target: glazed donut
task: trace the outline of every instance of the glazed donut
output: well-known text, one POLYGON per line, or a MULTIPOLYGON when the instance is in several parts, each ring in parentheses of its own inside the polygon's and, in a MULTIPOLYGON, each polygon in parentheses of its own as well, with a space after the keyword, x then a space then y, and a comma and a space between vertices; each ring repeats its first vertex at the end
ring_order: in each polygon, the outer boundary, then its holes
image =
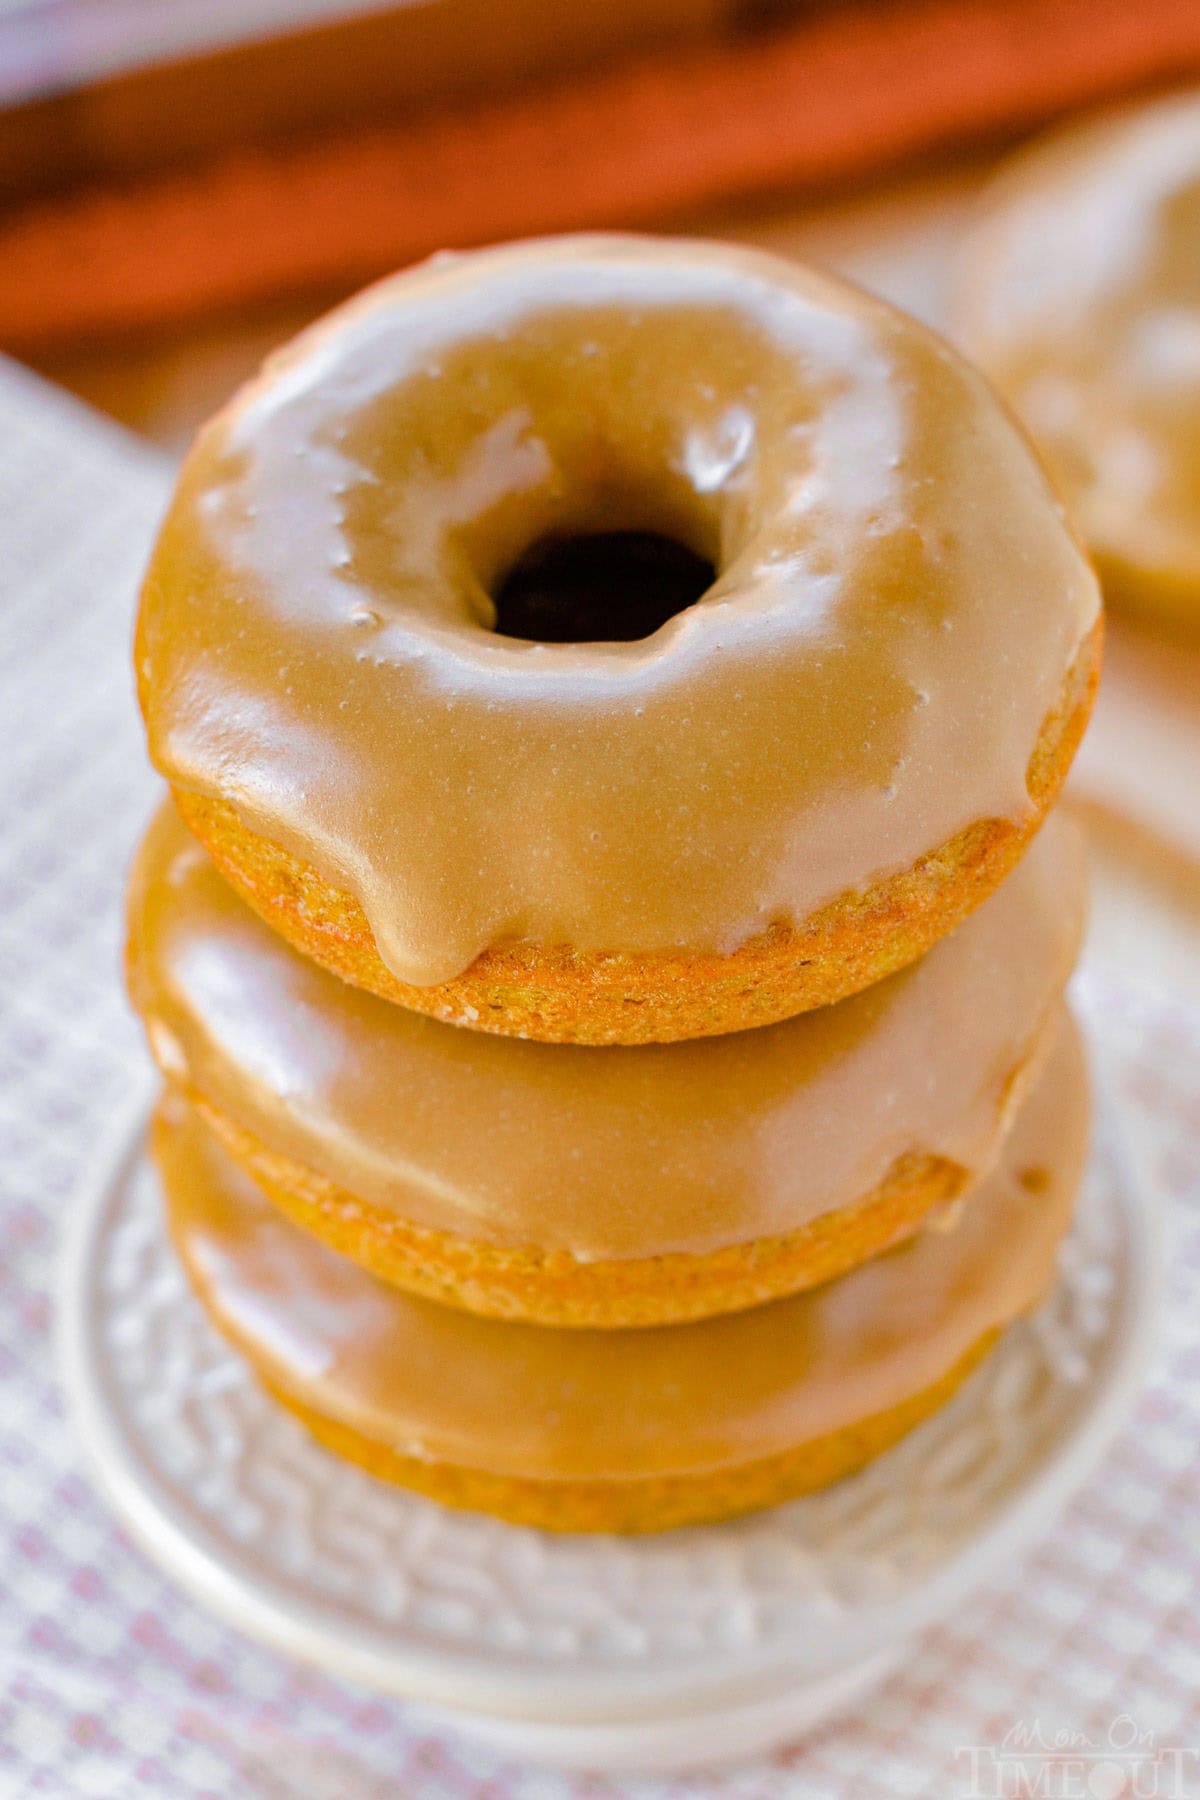
POLYGON ((957 335, 1018 411, 1042 450, 1096 559, 1106 593, 1114 602, 1181 623, 1200 625, 1200 91, 1058 131, 1014 159, 985 197, 979 223, 965 245, 955 310, 957 335))
POLYGON ((569 1332, 481 1319, 412 1297, 376 1280, 290 1224, 266 1201, 177 1095, 165 1100, 153 1137, 173 1234, 192 1284, 216 1324, 250 1360, 262 1383, 330 1448, 372 1471, 443 1501, 554 1530, 636 1532, 722 1518, 794 1497, 846 1475, 892 1444, 951 1394, 1007 1323, 1040 1301, 1049 1286, 1081 1174, 1087 1135, 1086 1084, 1077 1036, 1068 1028, 1017 1121, 999 1166, 953 1230, 924 1232, 899 1249, 809 1293, 719 1319, 660 1330, 569 1332))
POLYGON ((186 463, 145 578, 135 654, 152 756, 222 871, 281 933, 344 978, 440 1019, 512 1035, 600 1044, 672 1040, 757 1026, 844 997, 916 958, 987 894, 1017 859, 1061 784, 1091 706, 1101 637, 1096 583, 1024 441, 976 374, 917 323, 835 281, 762 254, 702 243, 585 236, 443 258, 381 284, 298 338, 203 431, 186 463))
POLYGON ((1080 940, 1085 893, 1081 835, 1056 817, 1003 886, 918 964, 841 1003, 755 1032, 674 1045, 607 1049, 522 1043, 453 1029, 346 985, 295 953, 240 902, 168 804, 153 825, 135 866, 129 902, 129 989, 163 1073, 184 1092, 235 1159, 294 1221, 381 1276, 429 1297, 495 1316, 588 1327, 668 1322, 733 1310, 828 1279, 912 1232, 931 1210, 968 1190, 992 1164, 1012 1111, 1040 1062, 1080 940))

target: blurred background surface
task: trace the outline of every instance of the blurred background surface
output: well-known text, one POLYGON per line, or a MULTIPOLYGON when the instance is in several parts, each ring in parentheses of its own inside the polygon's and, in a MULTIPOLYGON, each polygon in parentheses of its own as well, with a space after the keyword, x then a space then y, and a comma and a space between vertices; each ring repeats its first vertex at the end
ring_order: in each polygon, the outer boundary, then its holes
POLYGON ((628 226, 726 232, 850 262, 929 306, 922 247, 951 233, 973 182, 1003 148, 1034 128, 1089 103, 1151 90, 1200 70, 1200 8, 1186 0, 802 0, 611 0, 589 6, 553 0, 240 0, 8 0, 0 5, 0 345, 165 445, 175 447, 266 346, 365 281, 436 249, 564 228, 628 226), (876 228, 888 237, 888 254, 868 243, 876 228))
MULTIPOLYGON (((104 1521, 77 1475, 50 1369, 51 1231, 128 1082, 128 1027, 115 976, 121 869, 152 790, 133 707, 127 633, 152 518, 191 433, 276 344, 366 281, 435 250, 562 228, 623 227, 727 236, 830 265, 944 328, 951 268, 984 186, 1016 145, 1086 110, 1200 82, 1199 0, 279 0, 0 0, 0 349, 132 432, 114 433, 8 363, 0 368, 0 550, 12 588, 0 615, 0 682, 6 725, 0 972, 13 1026, 0 1036, 0 1135, 11 1189, 0 1290, 0 1380, 27 1360, 37 1379, 5 1390, 16 1425, 0 1445, 0 1537, 17 1606, 0 1607, 0 1651, 17 1644, 8 1691, 0 1682, 0 1793, 9 1769, 38 1769, 29 1792, 159 1793, 337 1797, 511 1793, 470 1775, 438 1741, 414 1735, 403 1715, 244 1645, 168 1592, 104 1521)), ((1140 1435, 1037 1565, 1029 1593, 1005 1592, 985 1633, 944 1631, 867 1721, 826 1739, 827 1764, 781 1763, 754 1795, 900 1792, 944 1792, 949 1750, 1015 1694, 1074 1720, 1117 1699, 1168 1736, 1196 1718, 1197 1671, 1194 1280, 1195 1226, 1177 1256, 1172 1370, 1140 1414, 1140 1435)), ((1143 1167, 1165 1193, 1200 1193, 1200 633, 1170 632, 1114 615, 1098 714, 1071 785, 1095 846, 1093 947, 1129 987, 1116 1075, 1143 1167)))

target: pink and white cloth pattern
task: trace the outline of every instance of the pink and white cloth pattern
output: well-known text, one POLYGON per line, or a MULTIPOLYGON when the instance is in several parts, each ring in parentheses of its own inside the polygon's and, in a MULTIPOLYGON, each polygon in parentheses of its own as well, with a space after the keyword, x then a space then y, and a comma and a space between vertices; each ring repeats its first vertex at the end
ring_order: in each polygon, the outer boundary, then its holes
POLYGON ((953 1621, 921 1639, 901 1671, 852 1717, 769 1762, 724 1775, 643 1781, 574 1777, 515 1767, 420 1726, 404 1705, 316 1675, 233 1634, 173 1589, 127 1539, 87 1480, 57 1388, 53 1333, 58 1251, 64 1214, 140 1075, 143 1051, 122 995, 119 971, 121 890, 126 860, 155 799, 133 703, 129 651, 134 588, 170 473, 156 456, 15 369, 0 368, 0 1048, 0 1796, 170 1796, 172 1800, 833 1800, 952 1800, 1037 1790, 994 1787, 993 1750, 1037 1731, 1046 1742, 1064 1732, 1114 1750, 1079 1791, 1103 1800, 1125 1793, 1200 1796, 1200 1015, 1172 995, 1098 972, 1096 984, 1121 1100, 1143 1178, 1168 1202, 1170 1289, 1160 1356, 1135 1419, 1052 1536, 953 1621))

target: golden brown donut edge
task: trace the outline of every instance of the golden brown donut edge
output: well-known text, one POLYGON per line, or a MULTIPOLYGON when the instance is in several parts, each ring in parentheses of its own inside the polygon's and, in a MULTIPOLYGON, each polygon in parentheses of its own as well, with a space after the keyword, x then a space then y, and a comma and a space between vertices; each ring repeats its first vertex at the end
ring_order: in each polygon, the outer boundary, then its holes
POLYGON ((487 1513, 508 1521, 554 1532, 641 1534, 724 1520, 789 1501, 842 1480, 888 1449, 949 1400, 993 1346, 1001 1332, 986 1332, 939 1380, 889 1410, 777 1454, 716 1471, 625 1480, 547 1480, 496 1475, 451 1464, 410 1457, 303 1406, 256 1371, 266 1389, 328 1449, 375 1475, 458 1509, 487 1513))
MULTIPOLYGON (((949 1158, 912 1152, 897 1159, 877 1187, 860 1200, 819 1217, 794 1230, 701 1253, 675 1252, 640 1258, 581 1260, 565 1250, 548 1251, 533 1245, 499 1245, 415 1224, 349 1193, 324 1175, 269 1147, 190 1087, 182 1093, 234 1160, 285 1217, 384 1281, 430 1300, 486 1316, 564 1328, 608 1329, 684 1323, 739 1310, 814 1288, 913 1236, 932 1213, 972 1192, 979 1177, 949 1158)), ((996 1136, 1005 1131, 1044 1060, 1044 1032, 1007 1081, 996 1136)))
POLYGON ((239 894, 294 947, 344 980, 410 1009, 468 1028, 548 1042, 614 1046, 677 1041, 759 1027, 843 999, 913 962, 985 900, 1017 863, 1062 787, 1092 710, 1102 661, 1103 624, 1099 619, 1068 672, 1059 703, 1044 722, 1026 772, 1032 815, 1019 825, 1005 819, 980 820, 902 872, 863 891, 847 893, 793 928, 776 926, 731 954, 601 953, 517 943, 492 946, 451 981, 422 988, 401 982, 385 967, 358 899, 328 884, 312 867, 246 826, 231 803, 174 786, 175 799, 185 820, 239 894))

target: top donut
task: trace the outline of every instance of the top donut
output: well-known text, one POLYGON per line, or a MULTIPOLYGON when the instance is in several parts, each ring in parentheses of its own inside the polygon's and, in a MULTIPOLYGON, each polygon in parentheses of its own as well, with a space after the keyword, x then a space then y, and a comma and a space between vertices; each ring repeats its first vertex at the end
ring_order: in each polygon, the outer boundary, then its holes
POLYGON ((1063 129, 1016 157, 986 195, 979 224, 964 249, 957 310, 958 335, 1028 424, 1069 502, 1113 601, 1196 627, 1200 624, 1200 91, 1063 129))
POLYGON ((924 327, 850 287, 780 259, 715 244, 592 235, 441 258, 379 284, 295 340, 202 431, 184 467, 145 579, 135 655, 153 759, 222 870, 269 922, 320 963, 387 998, 463 1025, 553 1041, 634 1044, 757 1026, 843 997, 914 959, 984 897, 1018 858, 1062 782, 1091 706, 1101 643, 1097 585, 1032 452, 980 377, 924 327))

